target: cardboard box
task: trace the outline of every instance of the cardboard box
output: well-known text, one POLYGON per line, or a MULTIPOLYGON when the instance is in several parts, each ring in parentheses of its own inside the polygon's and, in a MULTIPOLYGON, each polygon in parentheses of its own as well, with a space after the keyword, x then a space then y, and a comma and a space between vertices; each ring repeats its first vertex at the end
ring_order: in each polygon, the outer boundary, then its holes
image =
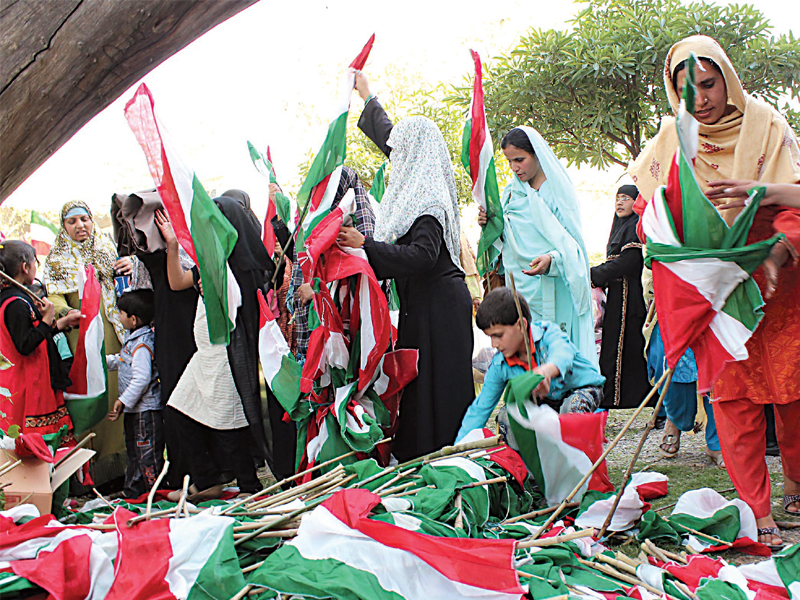
MULTIPOLYGON (((5 496, 5 508, 7 509, 22 503, 34 504, 42 515, 50 513, 52 508, 52 499, 54 491, 83 465, 95 455, 95 450, 80 448, 54 470, 52 464, 35 457, 23 458, 21 463, 0 478, 0 484, 11 483, 3 489, 5 496)), ((19 459, 12 450, 0 450, 0 469, 10 463, 15 463, 19 459)))

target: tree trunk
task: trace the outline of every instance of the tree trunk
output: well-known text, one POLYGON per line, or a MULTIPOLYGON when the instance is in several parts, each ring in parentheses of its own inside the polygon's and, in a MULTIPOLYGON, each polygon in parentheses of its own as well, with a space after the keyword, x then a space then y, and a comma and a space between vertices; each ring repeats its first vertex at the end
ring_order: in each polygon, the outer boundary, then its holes
POLYGON ((0 112, 0 203, 84 125, 148 72, 212 28, 258 0, 0 0, 0 112))

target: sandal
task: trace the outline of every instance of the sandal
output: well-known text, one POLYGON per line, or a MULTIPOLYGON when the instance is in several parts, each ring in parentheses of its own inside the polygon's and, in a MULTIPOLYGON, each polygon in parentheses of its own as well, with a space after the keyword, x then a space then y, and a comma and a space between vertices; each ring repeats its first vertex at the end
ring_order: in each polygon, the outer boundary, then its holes
POLYGON ((715 466, 720 469, 726 469, 723 457, 721 451, 714 451, 707 448, 703 451, 706 455, 715 466))
POLYGON ((680 448, 680 435, 666 434, 662 438, 661 445, 660 443, 658 450, 661 455, 666 458, 674 458, 677 454, 680 448), (675 448, 672 450, 669 448, 675 448))
POLYGON ((800 494, 793 494, 789 495, 784 495, 783 500, 783 504, 784 512, 790 515, 796 516, 800 516, 800 510, 789 510, 789 506, 794 503, 800 503, 800 494))
POLYGON ((785 546, 780 535, 779 527, 766 527, 764 528, 758 528, 757 531, 758 537, 766 536, 777 537, 782 540, 780 544, 767 544, 763 542, 759 542, 767 546, 770 550, 774 551, 778 551, 782 550, 785 546))

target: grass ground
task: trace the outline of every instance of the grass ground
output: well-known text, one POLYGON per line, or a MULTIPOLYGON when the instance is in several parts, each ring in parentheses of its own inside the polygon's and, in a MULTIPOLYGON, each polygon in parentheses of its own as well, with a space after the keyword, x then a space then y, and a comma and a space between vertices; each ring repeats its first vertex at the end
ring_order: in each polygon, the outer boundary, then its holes
MULTIPOLYGON (((723 493, 726 498, 731 499, 738 497, 735 490, 728 491, 733 485, 726 471, 713 465, 704 453, 705 445, 704 433, 682 434, 680 451, 676 457, 668 459, 662 457, 657 450, 664 431, 653 430, 647 440, 633 472, 648 470, 666 474, 669 478, 669 495, 652 502, 654 509, 674 503, 685 491, 707 487, 723 493)), ((615 485, 619 485, 651 414, 651 409, 646 409, 637 419, 618 445, 609 454, 607 460, 610 478, 615 485)), ((776 520, 796 523, 800 527, 800 518, 790 516, 783 512, 783 478, 780 457, 766 457, 772 486, 773 515, 776 520)), ((631 416, 632 410, 610 411, 606 434, 612 440, 631 416)), ((733 563, 738 564, 760 560, 737 551, 727 551, 718 555, 733 563)), ((800 542, 800 528, 781 530, 782 539, 788 544, 800 542)), ((667 517, 671 509, 666 509, 659 514, 667 517)))

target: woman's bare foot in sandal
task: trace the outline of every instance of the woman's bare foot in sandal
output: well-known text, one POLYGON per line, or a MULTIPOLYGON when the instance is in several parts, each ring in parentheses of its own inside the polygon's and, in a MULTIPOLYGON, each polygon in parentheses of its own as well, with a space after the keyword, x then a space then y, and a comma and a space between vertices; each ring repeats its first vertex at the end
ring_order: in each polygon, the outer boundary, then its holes
POLYGON ((790 479, 784 474, 784 511, 788 514, 796 516, 800 516, 800 482, 796 482, 790 479))
POLYGON ((758 531, 758 541, 763 544, 767 545, 770 549, 775 550, 780 549, 785 545, 780 535, 776 524, 772 516, 770 515, 762 518, 756 519, 756 523, 758 531))
POLYGON ((680 448, 680 443, 681 431, 668 419, 665 424, 664 433, 659 448, 659 453, 666 458, 673 458, 678 452, 680 448))
POLYGON ((721 469, 725 469, 725 464, 720 450, 712 450, 706 446, 704 452, 715 466, 721 469))
MULTIPOLYGON (((178 489, 170 492, 167 495, 167 499, 172 502, 179 502, 182 494, 182 490, 178 489)), ((187 497, 190 497, 198 493, 198 491, 195 485, 191 484, 187 491, 187 497)))
POLYGON ((193 503, 201 502, 208 500, 217 499, 221 496, 224 489, 223 485, 219 484, 198 492, 196 487, 194 492, 190 492, 188 499, 193 503))

